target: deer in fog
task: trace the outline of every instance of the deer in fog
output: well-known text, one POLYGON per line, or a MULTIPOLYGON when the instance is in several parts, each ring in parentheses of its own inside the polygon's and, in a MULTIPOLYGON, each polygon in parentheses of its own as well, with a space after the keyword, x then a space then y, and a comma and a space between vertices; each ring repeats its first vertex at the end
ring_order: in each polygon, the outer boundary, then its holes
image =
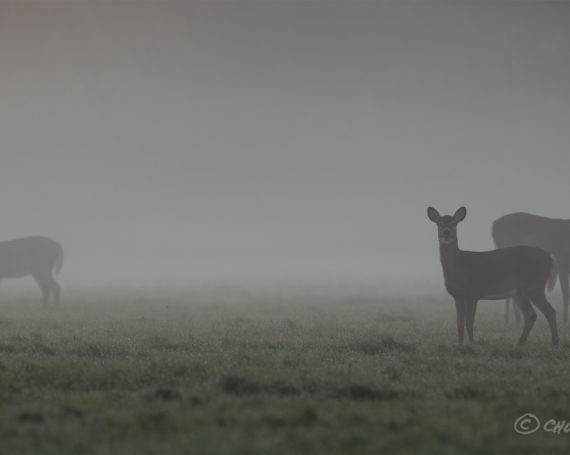
MULTIPOLYGON (((568 323, 568 311, 570 296, 569 288, 570 266, 570 220, 564 219, 554 219, 520 212, 506 215, 494 221, 492 228, 492 234, 495 244, 499 248, 520 245, 526 245, 540 248, 550 253, 555 258, 562 295, 564 314, 564 321, 568 323)), ((548 288, 554 287, 556 278, 554 274, 548 288)), ((520 319, 517 306, 513 305, 517 319, 520 319)), ((507 303, 505 317, 508 323, 508 301, 507 303)))
POLYGON ((53 295, 56 306, 60 303, 60 286, 54 278, 53 273, 59 273, 63 264, 63 248, 59 243, 49 238, 35 236, 0 242, 0 278, 18 278, 31 275, 41 289, 44 307, 47 306, 50 296, 53 295))
POLYGON ((475 252, 462 250, 458 248, 457 224, 466 218, 466 207, 459 208, 453 216, 449 215, 441 216, 436 209, 429 207, 427 211, 428 218, 437 225, 441 261, 446 289, 455 301, 457 317, 458 343, 463 344, 465 326, 470 340, 473 344, 473 330, 476 307, 479 300, 493 300, 516 297, 520 303, 524 319, 524 326, 518 344, 524 344, 535 322, 537 315, 530 302, 534 304, 545 316, 550 326, 553 344, 558 344, 556 313, 545 297, 545 287, 554 262, 548 253, 536 247, 524 246, 507 247, 491 251, 475 252))

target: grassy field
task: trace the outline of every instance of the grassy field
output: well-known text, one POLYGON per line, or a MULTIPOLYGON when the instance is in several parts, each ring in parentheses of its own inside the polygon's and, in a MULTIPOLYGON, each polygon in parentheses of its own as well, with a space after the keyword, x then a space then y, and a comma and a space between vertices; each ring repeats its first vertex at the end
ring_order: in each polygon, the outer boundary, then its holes
MULTIPOLYGON (((525 347, 514 346, 522 328, 514 324, 504 326, 502 302, 481 302, 476 321, 476 345, 460 347, 456 344, 455 309, 451 299, 439 288, 424 295, 367 287, 245 289, 196 287, 183 290, 139 289, 123 290, 67 290, 62 308, 43 311, 36 295, 2 289, 0 304, 0 454, 96 453, 357 454, 510 454, 540 454, 569 453, 570 434, 553 434, 540 430, 529 436, 516 434, 512 426, 517 417, 530 411, 542 420, 555 419, 570 421, 570 338, 568 325, 560 322, 561 346, 551 347, 548 328, 541 313, 525 347)), ((559 296, 554 294, 550 301, 560 310, 559 296)))

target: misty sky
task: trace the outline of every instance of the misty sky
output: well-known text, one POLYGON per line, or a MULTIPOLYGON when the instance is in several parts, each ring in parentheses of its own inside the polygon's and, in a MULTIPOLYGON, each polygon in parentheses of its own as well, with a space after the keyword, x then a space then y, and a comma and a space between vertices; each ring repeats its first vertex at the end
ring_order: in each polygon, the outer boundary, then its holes
POLYGON ((570 3, 537 1, 479 2, 230 1, 174 2, 164 1, 60 1, 0 2, 0 148, 1 240, 39 233, 59 240, 67 251, 61 283, 77 280, 158 282, 170 279, 190 282, 197 280, 311 278, 390 281, 404 278, 407 269, 419 277, 441 280, 435 227, 425 216, 428 204, 447 214, 464 204, 469 212, 459 231, 460 246, 467 249, 491 249, 490 225, 495 218, 513 210, 570 219, 570 3))

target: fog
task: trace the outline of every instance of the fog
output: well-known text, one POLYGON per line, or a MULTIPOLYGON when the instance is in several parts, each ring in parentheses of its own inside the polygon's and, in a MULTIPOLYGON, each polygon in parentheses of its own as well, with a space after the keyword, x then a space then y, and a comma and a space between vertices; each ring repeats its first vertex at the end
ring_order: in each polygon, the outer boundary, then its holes
POLYGON ((475 250, 492 248, 490 225, 495 218, 515 210, 570 219, 570 87, 570 4, 563 2, 324 2, 310 1, 144 2, 0 2, 0 148, 1 240, 39 233, 59 240, 66 250, 61 285, 73 283, 316 282, 441 283, 436 228, 425 216, 428 204, 448 215, 464 204, 469 212, 459 229, 460 247, 475 250))

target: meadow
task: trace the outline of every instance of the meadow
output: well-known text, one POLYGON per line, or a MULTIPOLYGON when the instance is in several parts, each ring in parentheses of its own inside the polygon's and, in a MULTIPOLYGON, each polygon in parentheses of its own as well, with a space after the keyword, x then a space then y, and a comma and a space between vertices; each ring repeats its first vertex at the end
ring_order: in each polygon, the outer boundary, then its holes
MULTIPOLYGON (((457 346, 454 304, 442 288, 408 290, 375 286, 280 287, 249 289, 237 287, 190 286, 186 288, 66 289, 61 308, 42 310, 36 291, 0 290, 0 454, 123 454, 170 453, 221 454, 568 454, 570 434, 554 434, 541 430, 529 435, 516 434, 512 425, 519 416, 530 411, 544 421, 549 419, 570 420, 570 328, 559 319, 561 345, 552 347, 545 319, 541 313, 526 345, 515 346, 522 326, 503 322, 503 302, 480 302, 477 314, 474 345, 457 346)), ((560 314, 560 297, 556 292, 548 297, 560 314)))

